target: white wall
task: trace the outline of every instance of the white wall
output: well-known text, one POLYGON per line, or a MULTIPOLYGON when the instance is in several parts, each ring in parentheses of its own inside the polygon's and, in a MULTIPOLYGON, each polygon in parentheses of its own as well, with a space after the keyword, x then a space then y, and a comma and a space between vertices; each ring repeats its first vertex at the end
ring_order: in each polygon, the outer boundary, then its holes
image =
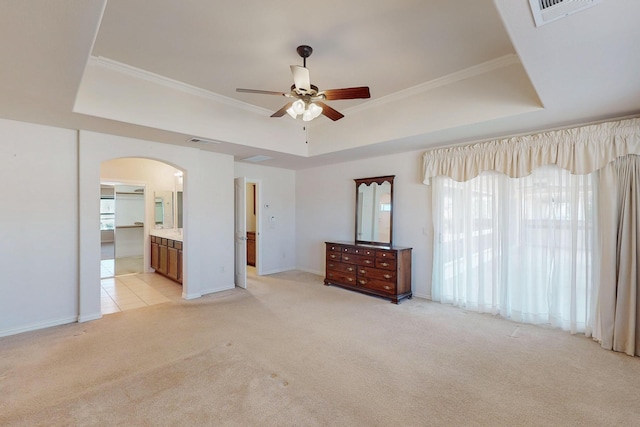
POLYGON ((3 184, 0 219, 0 336, 76 321, 77 316, 78 284, 78 227, 77 132, 73 131, 0 119, 0 180, 3 184))
POLYGON ((233 271, 233 232, 233 157, 192 148, 84 131, 80 131, 79 152, 80 214, 80 322, 100 317, 99 257, 100 241, 98 218, 100 181, 100 166, 105 161, 117 158, 132 157, 148 158, 170 164, 184 172, 184 258, 183 297, 189 299, 198 297, 206 293, 234 288, 233 271))
POLYGON ((233 178, 243 176, 258 184, 258 224, 262 275, 296 268, 324 275, 324 242, 330 240, 354 241, 355 178, 396 174, 394 193, 394 244, 413 248, 413 289, 416 296, 430 297, 431 245, 430 187, 421 184, 421 151, 298 171, 294 171, 243 163, 234 163, 233 157, 191 148, 96 133, 61 129, 0 119, 0 178, 7 184, 3 191, 4 206, 0 218, 0 336, 76 321, 100 318, 100 252, 99 209, 101 166, 107 160, 134 157, 158 160, 184 171, 184 207, 185 271, 184 298, 194 298, 207 293, 234 288, 233 178))
POLYGON ((184 195, 184 254, 185 264, 183 294, 184 298, 195 298, 207 293, 233 288, 233 185, 234 157, 190 148, 82 131, 68 130, 0 119, 0 178, 4 184, 0 223, 0 336, 8 335, 70 322, 92 320, 100 317, 100 235, 99 224, 100 168, 103 161, 126 157, 150 158, 172 164, 185 172, 184 195))
POLYGON ((325 241, 342 241, 353 242, 355 238, 355 204, 356 192, 354 179, 394 174, 393 236, 393 246, 412 247, 412 286, 415 297, 431 298, 432 228, 430 187, 422 184, 421 174, 422 162, 422 151, 381 157, 297 171, 296 176, 296 240, 297 268, 324 276, 325 262, 325 241))
POLYGON ((271 274, 296 268, 295 224, 296 219, 295 206, 295 171, 252 164, 237 162, 235 166, 235 177, 246 177, 249 182, 256 181, 258 186, 257 203, 257 221, 256 225, 259 233, 257 237, 257 268, 259 274, 271 274), (271 221, 272 216, 275 220, 271 221))

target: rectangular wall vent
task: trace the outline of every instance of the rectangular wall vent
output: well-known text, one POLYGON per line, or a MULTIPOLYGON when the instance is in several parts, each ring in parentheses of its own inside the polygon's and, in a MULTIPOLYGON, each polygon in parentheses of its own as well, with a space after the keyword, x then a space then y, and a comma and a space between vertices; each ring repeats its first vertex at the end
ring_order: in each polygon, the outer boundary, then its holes
POLYGON ((577 12, 594 6, 602 0, 529 0, 530 5, 536 26, 539 27, 550 22, 560 19, 577 12))

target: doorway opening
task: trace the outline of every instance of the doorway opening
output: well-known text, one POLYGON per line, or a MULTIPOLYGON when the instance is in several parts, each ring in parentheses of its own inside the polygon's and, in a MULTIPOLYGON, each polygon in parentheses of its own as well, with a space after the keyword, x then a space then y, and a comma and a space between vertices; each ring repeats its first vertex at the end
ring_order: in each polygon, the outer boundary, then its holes
POLYGON ((235 189, 234 193, 235 203, 235 283, 237 287, 247 288, 247 276, 261 275, 261 264, 260 205, 261 184, 259 180, 249 179, 245 177, 235 178, 235 189))
POLYGON ((101 257, 101 279, 130 274, 138 274, 144 272, 144 229, 145 207, 145 185, 128 185, 105 182, 101 182, 100 211, 101 257))
POLYGON ((171 271, 178 271, 182 280, 183 217, 183 172, 164 162, 141 158, 119 158, 101 162, 100 228, 101 236, 101 277, 100 281, 101 301, 101 311, 103 315, 181 299, 183 292, 182 282, 152 266, 152 247, 155 240, 167 241, 170 234, 173 249, 180 250, 171 271), (162 234, 164 239, 157 238, 157 234, 162 234))

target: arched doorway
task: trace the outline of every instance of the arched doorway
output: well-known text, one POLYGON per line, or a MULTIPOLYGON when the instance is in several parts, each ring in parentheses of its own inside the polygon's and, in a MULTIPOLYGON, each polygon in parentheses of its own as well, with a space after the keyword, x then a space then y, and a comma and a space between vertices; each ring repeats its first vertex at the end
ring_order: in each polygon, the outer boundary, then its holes
MULTIPOLYGON (((144 158, 118 158, 102 162, 100 168, 100 211, 101 257, 100 262, 101 314, 108 314, 180 299, 182 295, 182 288, 175 275, 172 280, 153 273, 151 248, 155 242, 155 235, 159 233, 171 233, 173 252, 179 246, 181 251, 183 243, 182 234, 183 225, 182 217, 183 171, 163 162, 144 158)), ((178 266, 176 257, 176 271, 178 266)))

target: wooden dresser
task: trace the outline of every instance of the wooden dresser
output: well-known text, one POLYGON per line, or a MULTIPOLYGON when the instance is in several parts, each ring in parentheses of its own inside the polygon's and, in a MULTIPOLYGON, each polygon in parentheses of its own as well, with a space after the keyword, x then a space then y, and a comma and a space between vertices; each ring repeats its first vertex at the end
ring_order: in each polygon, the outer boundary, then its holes
POLYGON ((381 297, 388 299, 397 304, 404 298, 412 299, 411 276, 412 248, 364 246, 351 243, 342 243, 326 242, 326 273, 324 285, 334 285, 364 293, 381 297))

